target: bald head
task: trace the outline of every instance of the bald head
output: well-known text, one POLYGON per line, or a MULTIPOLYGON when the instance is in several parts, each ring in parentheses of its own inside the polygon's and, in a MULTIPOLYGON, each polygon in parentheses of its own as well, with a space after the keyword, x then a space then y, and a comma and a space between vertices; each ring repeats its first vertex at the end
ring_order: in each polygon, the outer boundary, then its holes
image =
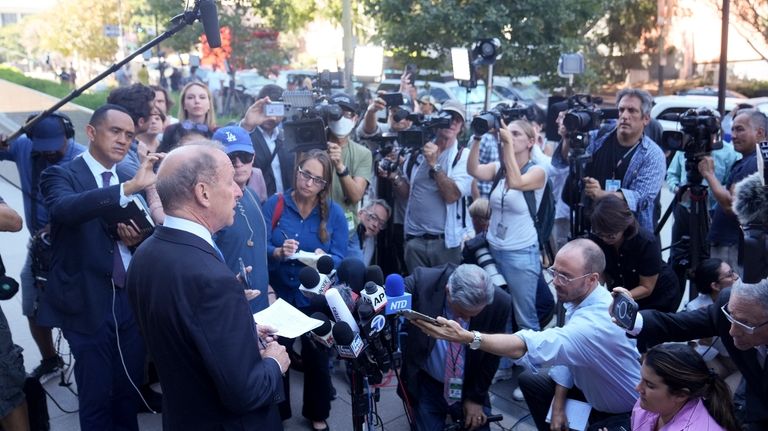
POLYGON ((585 273, 596 273, 601 274, 604 270, 606 265, 605 256, 603 252, 597 244, 588 239, 579 238, 566 243, 557 254, 567 254, 574 257, 578 256, 582 259, 580 263, 585 273))
POLYGON ((224 152, 210 145, 191 145, 176 148, 166 156, 160 166, 157 176, 157 191, 165 211, 170 214, 181 208, 195 203, 195 195, 194 191, 195 185, 201 182, 205 183, 214 184, 217 178, 217 168, 223 161, 229 164, 229 160, 224 152))

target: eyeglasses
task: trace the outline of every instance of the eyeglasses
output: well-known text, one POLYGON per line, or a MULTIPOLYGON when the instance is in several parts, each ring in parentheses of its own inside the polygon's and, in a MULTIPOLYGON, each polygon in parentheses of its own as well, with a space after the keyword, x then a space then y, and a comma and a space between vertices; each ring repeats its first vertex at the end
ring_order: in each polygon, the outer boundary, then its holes
POLYGON ((580 280, 595 273, 588 273, 578 277, 570 278, 555 270, 551 268, 546 268, 545 272, 552 277, 553 283, 556 279, 560 285, 568 285, 575 281, 580 280))
POLYGON ((717 282, 721 282, 727 279, 737 280, 739 279, 739 275, 732 269, 731 269, 722 277, 718 278, 717 282))
POLYGON ((751 335, 758 329, 766 325, 768 325, 768 321, 762 323, 755 326, 751 326, 741 322, 735 319, 727 310, 728 302, 721 307, 721 310, 724 314, 729 322, 735 326, 739 328, 747 334, 751 335))
POLYGON ((193 130, 204 133, 208 133, 210 131, 209 128, 206 124, 202 124, 193 122, 190 120, 185 120, 181 122, 181 127, 186 130, 193 130))
POLYGON ((319 186, 323 188, 327 185, 327 181, 319 177, 314 176, 309 173, 304 171, 299 167, 298 172, 303 180, 309 184, 314 184, 319 186))
POLYGON ((619 238, 622 234, 622 232, 614 233, 606 233, 594 231, 591 231, 592 234, 597 237, 603 240, 612 241, 613 241, 619 238))
POLYGON ((366 218, 370 221, 376 223, 382 230, 385 225, 385 222, 379 216, 372 212, 365 212, 366 218))
POLYGON ((254 158, 254 154, 243 151, 237 151, 227 154, 234 165, 235 160, 240 160, 241 163, 246 165, 252 163, 254 158))

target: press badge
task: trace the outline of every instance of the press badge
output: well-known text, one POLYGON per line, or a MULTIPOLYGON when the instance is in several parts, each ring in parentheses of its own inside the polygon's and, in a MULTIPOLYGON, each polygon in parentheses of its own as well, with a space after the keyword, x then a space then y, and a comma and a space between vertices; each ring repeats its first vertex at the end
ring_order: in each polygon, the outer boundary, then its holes
POLYGON ((502 240, 504 240, 506 236, 507 230, 507 226, 506 226, 501 222, 499 222, 496 228, 496 237, 502 240))
POLYGON ((606 186, 605 188, 607 192, 615 192, 620 190, 621 186, 621 180, 610 179, 606 179, 606 186))
POLYGON ((454 377, 449 379, 448 388, 448 398, 452 400, 459 401, 462 399, 462 392, 463 382, 461 378, 454 377))
POLYGON ((353 212, 349 211, 345 211, 344 213, 345 217, 348 227, 349 232, 351 232, 355 231, 356 227, 357 227, 355 221, 355 215, 353 212))

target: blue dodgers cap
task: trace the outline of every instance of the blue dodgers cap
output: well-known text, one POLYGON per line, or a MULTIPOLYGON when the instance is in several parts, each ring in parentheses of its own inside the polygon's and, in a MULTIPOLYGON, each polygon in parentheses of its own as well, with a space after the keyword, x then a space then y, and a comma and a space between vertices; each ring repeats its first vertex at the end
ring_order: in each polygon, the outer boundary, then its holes
POLYGON ((28 135, 32 142, 32 151, 49 152, 57 151, 62 148, 66 140, 66 132, 62 119, 55 116, 47 116, 36 124, 29 132, 28 135))
POLYGON ((249 135, 247 131, 241 127, 237 126, 227 126, 217 129, 213 134, 212 139, 221 142, 225 147, 224 151, 228 154, 240 151, 254 154, 254 149, 249 135))

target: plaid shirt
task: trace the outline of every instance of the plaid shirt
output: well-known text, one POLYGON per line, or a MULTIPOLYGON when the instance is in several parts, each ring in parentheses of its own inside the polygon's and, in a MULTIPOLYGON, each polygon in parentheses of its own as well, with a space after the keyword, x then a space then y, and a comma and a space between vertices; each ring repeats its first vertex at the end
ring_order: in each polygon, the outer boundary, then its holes
MULTIPOLYGON (((499 144, 498 140, 494 134, 487 133, 481 136, 479 154, 479 163, 484 164, 491 163, 499 160, 499 154, 498 150, 499 144)), ((481 197, 489 198, 493 181, 477 181, 477 186, 481 197)), ((471 137, 468 147, 470 147, 473 143, 471 137)))

